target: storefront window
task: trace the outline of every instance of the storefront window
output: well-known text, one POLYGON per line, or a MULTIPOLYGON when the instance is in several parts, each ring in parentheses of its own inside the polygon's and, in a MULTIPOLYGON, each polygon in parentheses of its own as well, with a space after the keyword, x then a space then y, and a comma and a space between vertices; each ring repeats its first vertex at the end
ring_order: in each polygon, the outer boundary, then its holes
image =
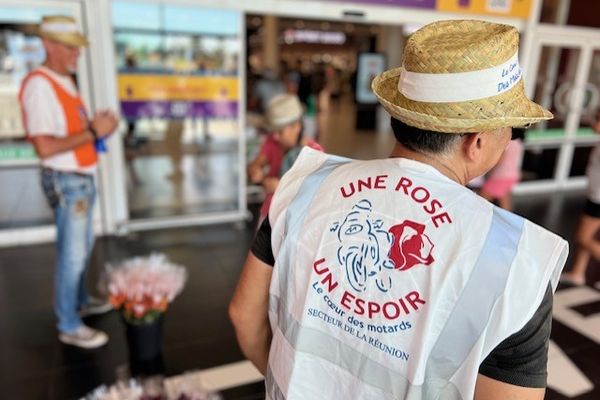
POLYGON ((114 34, 118 73, 118 84, 121 113, 127 122, 124 138, 130 217, 134 219, 171 216, 236 210, 239 206, 239 148, 240 144, 238 59, 241 50, 240 33, 240 13, 193 6, 187 7, 152 2, 146 3, 123 1, 113 1, 114 34), (146 21, 141 21, 139 15, 146 15, 146 21))
POLYGON ((522 167, 522 181, 549 180, 555 179, 557 166, 562 144, 567 136, 565 128, 568 114, 570 107, 569 103, 575 77, 580 54, 580 49, 550 46, 542 46, 537 74, 531 76, 536 80, 535 84, 534 101, 548 109, 554 114, 554 118, 534 125, 527 130, 525 150, 522 167))
POLYGON ((533 76, 536 81, 534 101, 548 109, 554 114, 554 119, 534 125, 530 128, 527 136, 528 140, 560 140, 566 136, 565 125, 570 107, 570 97, 574 87, 574 81, 580 54, 580 49, 547 46, 541 48, 541 54, 537 73, 533 76))

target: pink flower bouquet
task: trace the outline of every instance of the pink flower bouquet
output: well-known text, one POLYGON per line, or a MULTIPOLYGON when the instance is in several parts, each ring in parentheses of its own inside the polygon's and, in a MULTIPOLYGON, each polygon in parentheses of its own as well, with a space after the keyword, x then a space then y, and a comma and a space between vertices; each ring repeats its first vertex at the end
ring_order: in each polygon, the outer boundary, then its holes
POLYGON ((147 257, 138 257, 127 260, 116 266, 108 266, 108 288, 109 300, 114 308, 121 311, 126 322, 134 324, 148 324, 157 320, 161 314, 165 312, 169 304, 182 290, 187 277, 187 273, 184 267, 169 262, 164 254, 154 253, 147 257))

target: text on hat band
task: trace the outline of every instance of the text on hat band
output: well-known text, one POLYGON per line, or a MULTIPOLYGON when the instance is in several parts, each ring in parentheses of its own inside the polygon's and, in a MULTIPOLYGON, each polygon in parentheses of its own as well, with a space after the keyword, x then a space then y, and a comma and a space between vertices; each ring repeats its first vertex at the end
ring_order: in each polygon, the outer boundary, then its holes
POLYGON ((522 72, 518 60, 518 52, 517 52, 505 62, 497 66, 475 71, 451 73, 420 73, 407 71, 402 67, 398 83, 398 90, 407 98, 414 101, 438 103, 449 102, 459 102, 475 100, 496 96, 509 90, 521 80, 522 72))

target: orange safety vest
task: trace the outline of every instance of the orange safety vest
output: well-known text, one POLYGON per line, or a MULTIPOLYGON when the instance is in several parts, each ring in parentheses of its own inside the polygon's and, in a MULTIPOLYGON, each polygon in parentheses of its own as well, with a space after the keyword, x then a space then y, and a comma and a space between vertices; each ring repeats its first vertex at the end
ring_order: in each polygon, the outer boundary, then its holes
MULTIPOLYGON (((66 91, 59 83, 48 74, 40 70, 35 70, 28 74, 22 83, 19 95, 23 117, 23 123, 26 128, 28 137, 27 121, 23 98, 24 89, 29 79, 36 76, 41 76, 48 80, 53 88, 62 107, 66 123, 67 136, 76 135, 82 133, 88 126, 87 114, 82 100, 79 95, 73 96, 66 91)), ((73 150, 79 167, 86 167, 95 165, 97 161, 97 154, 93 143, 89 142, 77 147, 73 150)))

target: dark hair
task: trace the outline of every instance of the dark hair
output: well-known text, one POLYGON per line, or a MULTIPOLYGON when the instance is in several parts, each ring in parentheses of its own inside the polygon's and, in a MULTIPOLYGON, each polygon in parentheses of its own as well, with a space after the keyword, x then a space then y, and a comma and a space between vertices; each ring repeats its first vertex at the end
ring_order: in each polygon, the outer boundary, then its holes
POLYGON ((395 137, 398 142, 410 150, 416 152, 423 153, 438 154, 447 152, 464 134, 452 134, 426 130, 421 129, 408 125, 397 119, 392 117, 391 120, 391 126, 395 137))
POLYGON ((524 128, 512 128, 512 131, 511 140, 525 140, 526 134, 526 129, 524 128))

